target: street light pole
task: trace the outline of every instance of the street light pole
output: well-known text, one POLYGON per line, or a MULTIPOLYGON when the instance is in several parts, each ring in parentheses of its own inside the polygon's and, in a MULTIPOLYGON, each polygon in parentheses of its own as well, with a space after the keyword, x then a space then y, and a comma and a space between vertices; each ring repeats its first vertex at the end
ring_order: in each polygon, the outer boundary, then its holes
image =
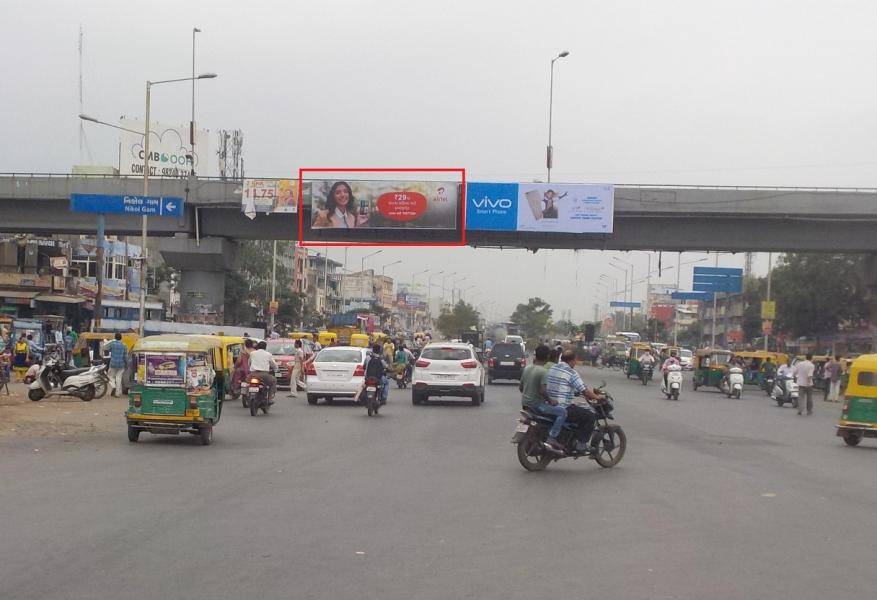
POLYGON ((442 270, 438 272, 430 275, 429 275, 427 279, 427 317, 431 322, 431 289, 432 285, 431 282, 432 278, 440 275, 445 272, 442 270))
POLYGON ((198 27, 194 27, 192 33, 192 104, 191 111, 190 134, 190 140, 192 155, 192 161, 191 172, 194 176, 195 170, 195 83, 196 79, 195 70, 195 66, 196 34, 202 31, 198 27))
POLYGON ((550 63, 550 82, 549 105, 549 122, 548 143, 546 155, 547 177, 547 182, 551 182, 551 169, 553 165, 552 129, 553 103, 553 72, 554 64, 558 59, 563 58, 569 55, 569 52, 565 50, 561 52, 558 56, 552 59, 550 63))
MULTIPOLYGON (((365 256, 361 260, 361 269, 360 273, 361 281, 361 292, 364 300, 365 294, 364 290, 365 286, 365 277, 364 266, 365 260, 369 258, 378 254, 382 253, 383 250, 379 250, 365 256)), ((373 286, 373 280, 372 282, 372 288, 373 286)), ((375 299, 377 304, 377 297, 376 299, 375 299)))
POLYGON ((457 274, 456 272, 452 272, 452 273, 447 274, 442 277, 442 306, 444 306, 445 302, 445 282, 448 277, 451 277, 457 274))

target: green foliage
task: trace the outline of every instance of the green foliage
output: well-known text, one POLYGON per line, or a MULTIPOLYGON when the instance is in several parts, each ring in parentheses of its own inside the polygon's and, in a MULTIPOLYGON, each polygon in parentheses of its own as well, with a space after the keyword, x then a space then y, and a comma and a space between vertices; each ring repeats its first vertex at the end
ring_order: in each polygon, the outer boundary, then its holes
POLYGON ((447 307, 443 307, 442 311, 436 322, 436 326, 446 337, 455 338, 459 336, 462 331, 468 331, 473 327, 477 327, 479 322, 480 316, 477 310, 471 305, 460 299, 455 306, 449 311, 447 307))
POLYGON ((640 332, 644 340, 649 340, 653 342, 667 342, 667 333, 665 323, 659 319, 655 318, 649 318, 646 324, 645 330, 640 332))
POLYGON ((551 320, 552 312, 550 305, 538 297, 528 299, 528 304, 518 304, 510 319, 514 323, 520 327, 523 336, 527 338, 537 338, 543 336, 548 332, 549 324, 551 320))
POLYGON ((772 296, 777 302, 777 329, 791 333, 794 337, 809 336, 836 330, 839 325, 848 324, 858 325, 860 321, 868 318, 864 280, 864 255, 792 253, 783 256, 778 267, 772 273, 772 296))

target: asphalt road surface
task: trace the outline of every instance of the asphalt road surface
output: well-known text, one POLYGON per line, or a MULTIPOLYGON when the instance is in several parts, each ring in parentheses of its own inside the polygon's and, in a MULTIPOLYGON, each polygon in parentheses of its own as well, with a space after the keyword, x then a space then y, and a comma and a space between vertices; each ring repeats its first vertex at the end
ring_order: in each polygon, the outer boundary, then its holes
POLYGON ((350 405, 316 406, 283 398, 270 415, 253 418, 236 403, 228 403, 211 447, 201 447, 195 438, 142 435, 140 444, 127 443, 122 415, 117 432, 79 435, 72 440, 0 437, 0 599, 246 598, 323 599, 595 598, 650 599, 867 598, 877 589, 875 554, 877 527, 877 446, 872 439, 850 449, 833 432, 839 405, 818 403, 813 418, 771 405, 764 394, 748 386, 742 400, 730 400, 716 392, 690 390, 689 380, 678 404, 661 398, 654 384, 646 388, 616 372, 585 369, 586 381, 606 379, 617 400, 616 418, 628 434, 628 452, 619 467, 607 470, 588 460, 564 460, 539 473, 528 473, 518 465, 511 439, 519 403, 516 383, 490 385, 484 406, 450 405, 411 406, 409 390, 394 390, 380 417, 368 419, 363 408, 350 405))

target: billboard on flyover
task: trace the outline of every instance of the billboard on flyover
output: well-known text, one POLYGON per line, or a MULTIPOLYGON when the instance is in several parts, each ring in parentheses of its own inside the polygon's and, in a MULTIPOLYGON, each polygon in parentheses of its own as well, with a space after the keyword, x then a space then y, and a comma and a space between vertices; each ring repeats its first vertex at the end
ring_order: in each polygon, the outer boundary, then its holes
MULTIPOLYGON (((189 129, 188 125, 174 126, 153 122, 151 126, 150 149, 150 177, 186 177, 191 174, 193 167, 199 176, 211 176, 216 174, 216 169, 211 167, 208 133, 206 130, 195 130, 195 152, 193 153, 189 138, 189 129)), ((131 131, 120 130, 120 175, 143 175, 145 149, 143 133, 144 125, 142 120, 122 118, 119 126, 131 131)))
POLYGON ((614 187, 610 184, 501 183, 472 182, 467 186, 467 228, 473 230, 518 231, 580 233, 613 233, 614 187))

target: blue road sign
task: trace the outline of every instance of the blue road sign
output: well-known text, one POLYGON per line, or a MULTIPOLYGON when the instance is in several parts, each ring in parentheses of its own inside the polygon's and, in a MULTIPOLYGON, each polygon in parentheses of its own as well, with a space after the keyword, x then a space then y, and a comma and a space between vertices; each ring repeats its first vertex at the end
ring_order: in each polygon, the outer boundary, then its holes
POLYGON ((692 289, 696 291, 709 292, 741 293, 742 289, 742 282, 743 270, 739 268, 695 267, 694 270, 692 289))
POLYGON ((134 216, 146 215, 151 216, 168 216, 181 217, 184 212, 184 199, 180 197, 168 197, 124 195, 83 194, 75 193, 70 196, 70 210, 74 212, 102 213, 113 214, 126 214, 134 216))
POLYGON ((641 308, 641 302, 632 302, 614 301, 610 301, 610 307, 623 308, 641 308))
POLYGON ((675 300, 697 300, 701 301, 712 300, 714 295, 712 292, 698 291, 682 291, 678 292, 673 292, 670 297, 675 300))

